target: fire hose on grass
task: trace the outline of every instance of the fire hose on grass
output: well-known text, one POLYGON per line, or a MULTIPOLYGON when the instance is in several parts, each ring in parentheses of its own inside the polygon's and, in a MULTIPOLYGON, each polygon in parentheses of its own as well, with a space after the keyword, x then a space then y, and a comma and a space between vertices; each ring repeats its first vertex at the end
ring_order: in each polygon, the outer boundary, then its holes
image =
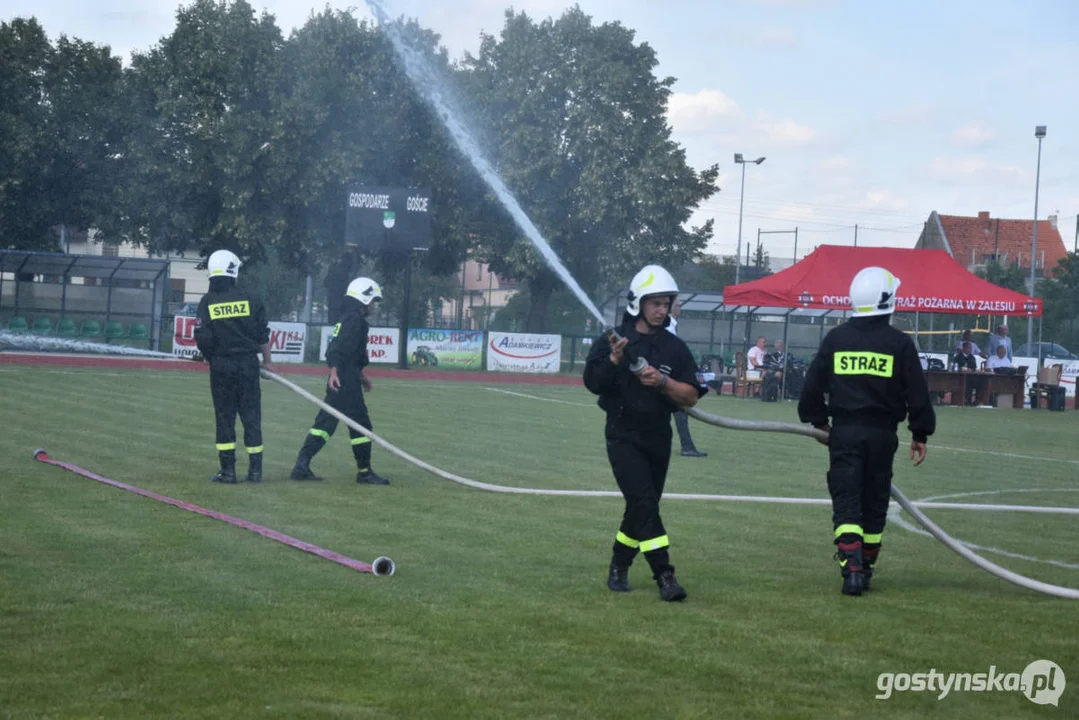
MULTIPOLYGON (((402 459, 441 478, 469 487, 490 492, 543 495, 598 497, 621 497, 621 493, 610 491, 550 490, 508 487, 474 481, 443 470, 416 458, 356 423, 302 388, 271 371, 263 370, 262 375, 295 392, 402 459)), ((980 556, 949 535, 926 516, 893 483, 891 493, 898 504, 932 535, 950 549, 980 568, 1002 579, 1037 592, 1069 599, 1079 599, 1079 590, 1044 583, 1007 570, 980 556)), ((174 359, 172 355, 135 348, 111 346, 85 342, 11 334, 0 331, 0 349, 63 350, 174 359)), ((687 414, 704 423, 725 429, 796 434, 818 439, 825 439, 821 431, 801 425, 789 423, 745 420, 719 416, 694 408, 687 408, 687 414)), ((775 498, 753 498, 707 494, 687 494, 671 493, 664 496, 671 499, 702 500, 755 500, 776 502, 775 498)), ((394 572, 388 566, 378 568, 388 574, 394 572)), ((46 454, 35 453, 35 459, 47 458, 46 454)), ((644 368, 637 357, 637 371, 644 368)), ((824 500, 812 504, 828 504, 824 500)))
MULTIPOLYGON (((471 480, 439 468, 415 457, 365 428, 294 383, 270 371, 263 370, 261 375, 295 392, 398 457, 438 477, 472 488, 492 492, 518 494, 596 497, 622 497, 618 491, 553 490, 508 487, 471 480)), ((904 510, 944 545, 978 567, 1000 578, 1036 592, 1069 599, 1079 599, 1079 590, 1053 585, 1032 579, 1003 568, 977 554, 949 535, 925 515, 893 484, 891 494, 904 510)), ((687 414, 704 423, 727 429, 764 432, 777 432, 801 435, 819 440, 827 440, 826 434, 819 430, 802 425, 771 421, 752 421, 724 417, 705 412, 696 408, 686 408, 687 414)), ((723 499, 723 496, 670 493, 664 496, 670 499, 723 499)), ((644 366, 637 363, 638 373, 644 366)))

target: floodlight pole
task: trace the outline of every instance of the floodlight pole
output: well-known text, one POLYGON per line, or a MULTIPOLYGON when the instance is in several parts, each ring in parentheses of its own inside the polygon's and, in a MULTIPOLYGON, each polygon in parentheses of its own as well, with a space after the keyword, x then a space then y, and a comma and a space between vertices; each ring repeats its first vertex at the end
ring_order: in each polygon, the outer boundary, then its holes
POLYGON ((744 198, 745 174, 745 168, 747 163, 753 163, 759 165, 767 158, 761 157, 754 160, 745 160, 741 153, 736 153, 734 157, 735 164, 742 164, 742 172, 740 198, 739 218, 737 248, 736 257, 735 280, 735 285, 739 284, 740 278, 741 253, 744 198))
POLYGON ((403 294, 401 315, 399 321, 399 369, 408 369, 408 341, 409 315, 411 300, 411 285, 413 250, 410 246, 404 253, 405 265, 403 294))
MULTIPOLYGON (((1035 274, 1036 264, 1038 217, 1038 210, 1040 179, 1040 164, 1042 141, 1046 134, 1046 126, 1035 126, 1035 136, 1038 141, 1038 147, 1034 215, 1032 238, 1031 267, 1030 278, 1030 294, 1032 298, 1036 296, 1035 274)), ((1028 348, 1033 341, 1033 317, 1028 321, 1027 334, 1027 342, 1028 348)))

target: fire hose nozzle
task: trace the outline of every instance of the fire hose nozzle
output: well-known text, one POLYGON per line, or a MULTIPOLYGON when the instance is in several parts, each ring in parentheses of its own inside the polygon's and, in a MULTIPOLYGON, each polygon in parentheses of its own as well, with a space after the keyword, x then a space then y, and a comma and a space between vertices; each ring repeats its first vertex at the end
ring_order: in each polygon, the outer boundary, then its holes
MULTIPOLYGON (((635 375, 639 375, 649 364, 647 360, 641 357, 635 355, 627 349, 627 357, 630 361, 629 369, 635 375)), ((622 340, 623 338, 612 325, 605 328, 605 333, 612 346, 617 342, 622 340)))

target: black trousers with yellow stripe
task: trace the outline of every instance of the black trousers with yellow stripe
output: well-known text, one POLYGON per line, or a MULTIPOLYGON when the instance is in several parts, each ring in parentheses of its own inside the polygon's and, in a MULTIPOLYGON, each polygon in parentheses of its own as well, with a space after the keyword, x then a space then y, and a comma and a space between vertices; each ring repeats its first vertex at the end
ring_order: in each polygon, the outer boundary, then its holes
MULTIPOLYGON (((345 415, 364 428, 372 429, 362 387, 359 382, 342 382, 339 391, 327 390, 324 402, 345 415)), ((301 450, 301 454, 310 459, 321 449, 338 428, 339 420, 324 410, 320 410, 301 450)), ((372 447, 370 439, 349 426, 349 435, 353 453, 358 469, 362 471, 370 469, 372 447)))
POLYGON ((851 542, 857 539, 869 544, 880 544, 887 517, 893 472, 893 464, 898 442, 895 426, 877 426, 858 423, 841 423, 832 427, 829 442, 830 467, 828 475, 828 484, 833 506, 833 522, 836 542, 851 542))
POLYGON ((261 424, 261 394, 258 356, 252 354, 215 356, 210 358, 210 384, 216 420, 216 444, 219 452, 227 452, 236 450, 236 418, 238 413, 244 432, 244 445, 249 454, 262 453, 263 443, 261 424))
POLYGON ((613 547, 612 564, 627 568, 639 552, 643 552, 655 576, 671 568, 668 550, 669 540, 659 512, 659 506, 665 483, 670 460, 672 435, 670 425, 641 429, 629 427, 624 420, 609 417, 606 429, 607 453, 617 484, 625 499, 625 510, 613 547))

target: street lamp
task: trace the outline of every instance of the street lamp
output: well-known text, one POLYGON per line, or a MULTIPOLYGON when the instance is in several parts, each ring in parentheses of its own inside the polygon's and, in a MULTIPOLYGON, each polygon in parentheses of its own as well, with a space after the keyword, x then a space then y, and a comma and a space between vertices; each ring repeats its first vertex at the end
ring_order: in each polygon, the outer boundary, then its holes
POLYGON ((740 152, 734 155, 734 163, 742 165, 741 189, 739 215, 738 238, 735 273, 735 284, 739 284, 740 276, 742 238, 742 221, 744 197, 745 173, 745 168, 747 163, 752 163, 759 165, 764 162, 765 157, 760 157, 754 160, 746 160, 740 152))
MULTIPOLYGON (((1036 179, 1035 206, 1034 207, 1034 221, 1032 237, 1031 269, 1030 280, 1030 291, 1031 297, 1035 297, 1035 277, 1037 242, 1039 186, 1040 186, 1040 163, 1042 140, 1046 135, 1046 126, 1036 126, 1035 131, 1035 136, 1038 141, 1038 153, 1036 179)), ((1027 345, 1030 346, 1033 341, 1032 337, 1033 319, 1031 318, 1027 328, 1027 345)))

